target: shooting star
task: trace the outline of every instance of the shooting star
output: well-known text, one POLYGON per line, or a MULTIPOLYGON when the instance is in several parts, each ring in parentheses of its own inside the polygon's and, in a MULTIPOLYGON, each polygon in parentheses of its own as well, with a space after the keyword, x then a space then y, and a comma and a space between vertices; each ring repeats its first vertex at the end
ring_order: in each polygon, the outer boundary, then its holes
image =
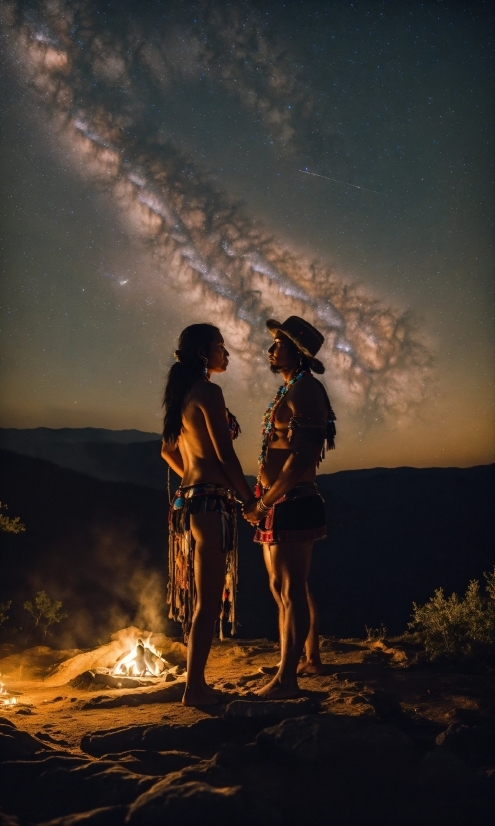
POLYGON ((315 173, 310 172, 305 170, 299 170, 299 172, 328 180, 342 184, 346 186, 350 186, 358 189, 370 192, 381 195, 386 195, 386 193, 383 193, 360 186, 351 184, 351 183, 340 181, 342 180, 335 179, 315 173))

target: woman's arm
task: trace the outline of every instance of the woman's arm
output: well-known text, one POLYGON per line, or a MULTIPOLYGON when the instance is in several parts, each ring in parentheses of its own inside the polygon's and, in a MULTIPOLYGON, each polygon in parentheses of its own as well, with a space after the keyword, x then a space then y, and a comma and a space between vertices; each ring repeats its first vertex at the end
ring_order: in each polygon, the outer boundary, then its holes
POLYGON ((184 466, 182 456, 178 447, 167 444, 163 439, 162 441, 161 456, 169 465, 174 472, 182 478, 184 473, 184 466))
POLYGON ((222 390, 218 385, 210 384, 198 404, 203 413, 208 432, 218 459, 225 474, 234 488, 238 493, 243 502, 249 502, 253 500, 254 496, 245 479, 240 463, 233 447, 226 417, 226 408, 222 390))

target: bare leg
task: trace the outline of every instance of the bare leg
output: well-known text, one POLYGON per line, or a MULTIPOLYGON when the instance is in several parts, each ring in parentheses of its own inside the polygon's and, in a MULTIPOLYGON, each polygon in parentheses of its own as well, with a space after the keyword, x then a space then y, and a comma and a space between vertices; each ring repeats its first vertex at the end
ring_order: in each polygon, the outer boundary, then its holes
MULTIPOLYGON (((317 605, 307 583, 306 587, 310 619, 310 628, 305 644, 304 656, 297 670, 297 674, 321 674, 325 670, 321 661, 319 647, 319 626, 317 605)), ((279 636, 281 648, 283 643, 284 615, 284 608, 281 596, 281 584, 276 578, 273 569, 269 544, 263 544, 263 554, 266 568, 268 573, 270 589, 277 605, 279 614, 279 636)), ((263 672, 268 673, 275 673, 275 667, 264 667, 263 672)), ((281 666, 279 661, 277 669, 281 666)))
POLYGON ((219 513, 202 513, 191 515, 191 528, 196 543, 194 559, 194 570, 197 598, 188 642, 186 687, 182 703, 189 706, 214 704, 219 700, 206 685, 204 675, 206 663, 211 647, 215 624, 220 609, 225 573, 226 555, 221 551, 222 543, 221 519, 219 513))
POLYGON ((324 666, 321 660, 319 646, 319 622, 317 606, 311 591, 307 583, 306 587, 310 618, 310 629, 305 643, 304 656, 303 661, 298 665, 297 674, 320 674, 324 673, 324 666))
POLYGON ((274 578, 280 585, 280 595, 283 606, 283 628, 281 636, 281 661, 279 669, 272 681, 257 692, 261 696, 274 699, 298 696, 297 668, 309 630, 310 620, 306 584, 311 561, 312 542, 287 542, 270 545, 269 550, 274 578))
MULTIPOLYGON (((284 619, 284 607, 281 595, 281 584, 277 579, 273 569, 271 553, 269 544, 263 544, 263 556, 269 579, 269 586, 277 606, 278 612, 279 640, 281 648, 283 643, 284 619)), ((274 667, 267 667, 263 668, 265 673, 276 673, 280 666, 280 662, 274 667)))

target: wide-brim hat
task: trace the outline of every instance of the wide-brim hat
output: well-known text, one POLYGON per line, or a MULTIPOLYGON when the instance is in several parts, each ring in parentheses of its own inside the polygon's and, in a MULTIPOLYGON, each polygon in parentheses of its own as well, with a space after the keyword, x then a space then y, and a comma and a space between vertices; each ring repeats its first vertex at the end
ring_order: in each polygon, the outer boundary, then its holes
POLYGON ((267 320, 266 324, 271 334, 275 337, 279 332, 288 337, 296 346, 301 353, 308 359, 311 370, 320 374, 324 373, 325 368, 321 361, 315 358, 316 353, 319 351, 324 341, 324 337, 312 324, 297 316, 291 316, 282 323, 276 320, 272 319, 267 320))

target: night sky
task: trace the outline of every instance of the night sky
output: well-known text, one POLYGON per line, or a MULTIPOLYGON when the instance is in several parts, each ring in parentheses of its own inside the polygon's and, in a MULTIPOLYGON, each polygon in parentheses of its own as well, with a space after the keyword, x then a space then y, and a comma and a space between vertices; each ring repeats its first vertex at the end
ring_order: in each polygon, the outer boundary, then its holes
POLYGON ((298 313, 317 326, 327 338, 320 356, 328 368, 324 379, 338 418, 337 448, 323 464, 321 471, 380 466, 472 465, 493 461, 493 49, 490 2, 183 2, 47 0, 38 3, 2 2, 2 41, 5 57, 2 79, 2 238, 0 427, 130 427, 159 433, 163 386, 178 334, 187 324, 207 320, 219 325, 232 356, 228 373, 219 380, 243 428, 238 451, 247 473, 255 471, 261 415, 280 382, 267 369, 264 352, 271 342, 263 321, 298 313))

